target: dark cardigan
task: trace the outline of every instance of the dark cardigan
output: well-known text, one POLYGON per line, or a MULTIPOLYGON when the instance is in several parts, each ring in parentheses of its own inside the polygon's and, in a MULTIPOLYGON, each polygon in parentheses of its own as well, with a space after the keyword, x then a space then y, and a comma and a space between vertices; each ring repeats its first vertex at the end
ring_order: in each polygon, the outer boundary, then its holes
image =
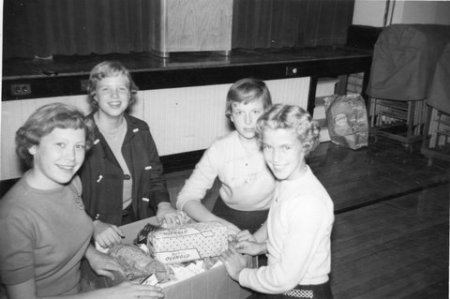
MULTIPOLYGON (((170 202, 162 167, 156 147, 148 126, 145 122, 129 115, 125 114, 125 118, 127 122, 127 130, 122 147, 122 153, 130 171, 133 180, 132 189, 132 208, 138 220, 156 215, 157 207, 160 202, 170 202)), ((83 191, 83 199, 87 212, 93 220, 99 220, 106 223, 117 225, 121 225, 122 215, 122 200, 124 174, 112 151, 100 131, 95 126, 95 139, 93 147, 86 155, 85 161, 79 173, 82 181, 83 191)), ((89 116, 93 121, 93 114, 89 116)))

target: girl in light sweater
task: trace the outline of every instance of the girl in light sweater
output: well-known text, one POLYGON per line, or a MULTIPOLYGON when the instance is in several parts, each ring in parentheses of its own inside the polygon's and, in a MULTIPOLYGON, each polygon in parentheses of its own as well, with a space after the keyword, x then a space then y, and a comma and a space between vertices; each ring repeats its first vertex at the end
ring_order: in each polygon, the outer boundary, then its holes
POLYGON ((257 291, 251 298, 301 298, 328 299, 332 297, 329 279, 331 261, 330 250, 330 237, 334 220, 333 203, 327 192, 306 163, 305 158, 318 144, 319 129, 308 113, 298 106, 275 105, 259 119, 257 126, 257 135, 261 142, 265 161, 278 181, 266 224, 252 235, 246 230, 237 234, 238 242, 235 247, 223 253, 222 259, 230 276, 244 286, 257 291), (268 257, 268 264, 257 269, 245 268, 244 253, 254 255, 266 253, 268 257))
POLYGON ((195 220, 203 222, 215 221, 226 225, 231 233, 236 233, 242 229, 247 229, 253 232, 260 228, 265 221, 272 198, 275 182, 274 177, 266 166, 255 135, 256 120, 271 106, 271 97, 268 89, 263 81, 250 78, 246 78, 238 81, 231 86, 227 94, 226 107, 226 115, 236 129, 224 137, 218 139, 206 151, 180 192, 177 199, 177 208, 184 211, 195 220), (219 192, 220 195, 211 211, 204 206, 201 201, 212 186, 217 177, 221 184, 219 192))
POLYGON ((160 288, 123 282, 114 287, 82 292, 80 272, 80 261, 85 258, 96 274, 114 279, 114 272, 124 273, 119 264, 110 256, 97 251, 90 243, 94 228, 92 221, 86 213, 81 197, 82 191, 80 179, 76 174, 84 160, 86 152, 92 144, 92 130, 88 120, 74 107, 60 103, 44 105, 34 112, 16 134, 16 149, 19 156, 30 168, 0 201, 0 285, 5 285, 9 299, 65 298, 72 299, 107 298, 111 299, 142 298, 160 298, 164 296, 160 288))

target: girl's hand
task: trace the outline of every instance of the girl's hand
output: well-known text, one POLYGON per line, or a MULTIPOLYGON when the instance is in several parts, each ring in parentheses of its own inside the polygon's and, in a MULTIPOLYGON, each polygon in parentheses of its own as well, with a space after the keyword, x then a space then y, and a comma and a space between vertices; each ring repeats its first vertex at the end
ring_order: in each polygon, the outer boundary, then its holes
POLYGON ((244 231, 240 231, 236 236, 236 238, 237 242, 246 241, 248 241, 257 242, 256 238, 247 230, 242 230, 244 231))
POLYGON ((114 281, 115 277, 114 272, 119 273, 120 277, 125 275, 122 268, 116 260, 110 256, 104 253, 100 252, 92 247, 89 247, 86 253, 86 257, 91 267, 98 275, 107 277, 114 281))
POLYGON ((112 247, 114 244, 118 244, 124 236, 123 232, 116 226, 110 224, 104 223, 98 220, 94 221, 94 239, 101 247, 106 248, 112 247))
POLYGON ((147 285, 134 284, 129 282, 124 282, 114 287, 102 289, 99 298, 118 299, 129 299, 144 298, 149 299, 164 298, 164 294, 161 288, 153 286, 147 285))
POLYGON ((239 279, 239 272, 246 267, 247 261, 245 257, 237 252, 233 247, 230 247, 229 249, 225 251, 221 254, 220 259, 224 264, 228 273, 232 279, 236 280, 237 282, 239 279))
POLYGON ((158 208, 156 216, 158 221, 158 222, 164 225, 168 228, 174 227, 182 224, 182 217, 181 213, 178 213, 178 211, 172 207, 170 203, 165 202, 158 204, 158 208))
POLYGON ((235 245, 235 247, 236 251, 242 254, 246 254, 255 256, 257 255, 264 254, 266 251, 266 244, 265 242, 261 243, 254 241, 238 241, 235 245))

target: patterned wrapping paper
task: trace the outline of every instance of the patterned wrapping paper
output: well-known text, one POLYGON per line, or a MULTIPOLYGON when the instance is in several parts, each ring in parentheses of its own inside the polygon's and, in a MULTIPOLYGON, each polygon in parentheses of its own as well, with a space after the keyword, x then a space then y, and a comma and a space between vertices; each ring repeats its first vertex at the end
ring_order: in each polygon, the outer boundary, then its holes
POLYGON ((223 224, 212 222, 198 223, 187 224, 176 228, 166 229, 160 229, 149 233, 147 238, 148 242, 148 246, 154 258, 165 264, 180 263, 210 257, 219 256, 222 252, 228 248, 227 233, 227 229, 223 224))

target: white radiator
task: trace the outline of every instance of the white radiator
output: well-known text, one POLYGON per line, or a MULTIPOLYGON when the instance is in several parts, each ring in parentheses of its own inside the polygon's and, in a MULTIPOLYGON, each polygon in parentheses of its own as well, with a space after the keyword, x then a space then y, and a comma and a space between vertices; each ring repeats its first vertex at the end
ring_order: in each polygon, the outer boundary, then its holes
MULTIPOLYGON (((225 116, 225 105, 227 92, 231 84, 222 85, 152 90, 141 92, 139 104, 143 107, 142 115, 138 115, 137 109, 133 110, 138 117, 143 117, 148 123, 158 148, 160 155, 167 155, 208 148, 214 139, 225 134, 229 131, 228 122, 225 116)), ((293 78, 295 79, 272 80, 266 81, 274 103, 282 103, 295 104, 306 108, 309 85, 309 78, 293 78)))

